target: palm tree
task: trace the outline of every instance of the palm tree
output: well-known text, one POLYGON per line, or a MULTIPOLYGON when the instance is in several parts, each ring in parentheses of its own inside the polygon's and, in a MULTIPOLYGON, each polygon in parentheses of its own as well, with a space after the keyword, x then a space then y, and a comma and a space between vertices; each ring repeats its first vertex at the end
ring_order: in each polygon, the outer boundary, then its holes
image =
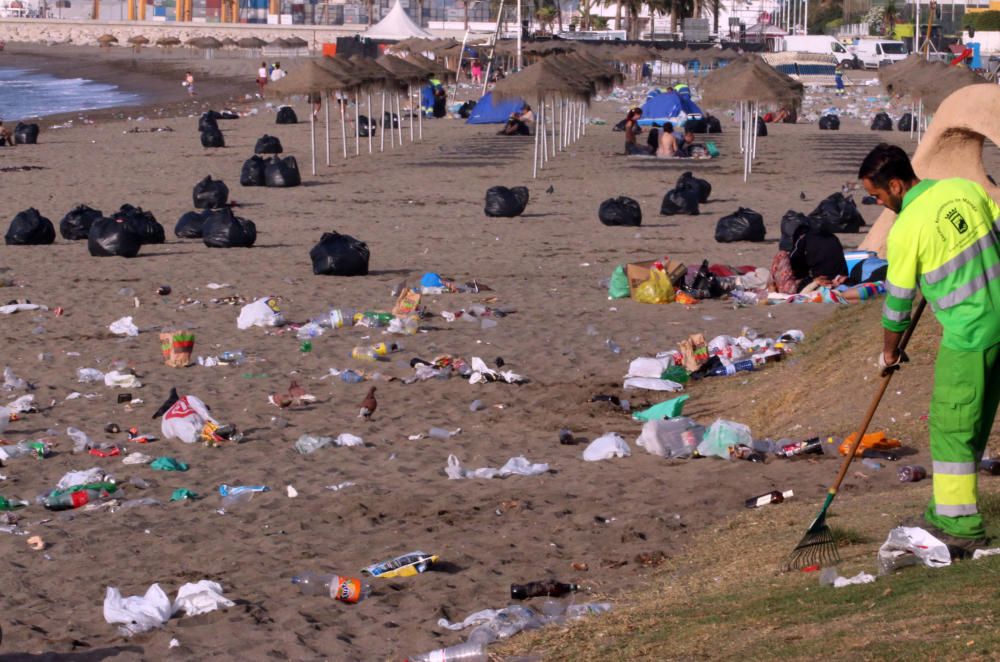
POLYGON ((894 33, 895 26, 899 16, 899 13, 894 0, 889 0, 885 6, 883 12, 883 28, 888 31, 886 34, 890 35, 894 33))
POLYGON ((535 17, 541 27, 543 33, 547 30, 551 33, 552 24, 555 22, 556 14, 556 10, 550 6, 544 6, 536 10, 535 17))

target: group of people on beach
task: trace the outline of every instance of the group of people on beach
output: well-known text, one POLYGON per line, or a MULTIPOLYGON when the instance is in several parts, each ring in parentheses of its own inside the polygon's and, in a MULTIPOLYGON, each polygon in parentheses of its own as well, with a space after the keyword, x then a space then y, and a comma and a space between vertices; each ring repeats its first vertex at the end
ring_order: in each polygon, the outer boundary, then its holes
POLYGON ((624 123, 625 141, 625 155, 637 155, 654 156, 664 158, 689 158, 695 156, 701 148, 695 142, 695 133, 686 127, 683 131, 677 131, 671 122, 665 122, 661 125, 654 124, 648 135, 645 145, 638 143, 637 136, 643 131, 638 123, 643 113, 641 108, 636 107, 629 110, 624 123))
POLYGON ((264 89, 268 82, 277 82, 286 76, 286 72, 281 68, 281 64, 277 61, 269 66, 267 62, 263 60, 257 72, 256 83, 258 87, 258 96, 262 98, 264 94, 264 89))

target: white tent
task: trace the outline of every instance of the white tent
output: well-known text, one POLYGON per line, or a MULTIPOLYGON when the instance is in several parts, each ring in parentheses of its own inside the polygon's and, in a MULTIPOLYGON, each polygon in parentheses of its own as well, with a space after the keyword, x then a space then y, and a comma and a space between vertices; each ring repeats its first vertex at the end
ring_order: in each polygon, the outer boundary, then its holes
POLYGON ((400 40, 415 37, 433 38, 434 35, 418 26, 409 16, 403 8, 398 0, 396 0, 395 4, 387 15, 378 23, 372 26, 362 35, 367 38, 378 39, 400 40))

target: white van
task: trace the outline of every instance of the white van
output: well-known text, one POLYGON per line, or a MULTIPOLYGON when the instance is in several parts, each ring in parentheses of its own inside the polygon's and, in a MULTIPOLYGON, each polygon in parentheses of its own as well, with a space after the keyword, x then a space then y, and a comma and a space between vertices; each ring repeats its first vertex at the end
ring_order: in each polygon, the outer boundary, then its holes
POLYGON ((835 59, 837 63, 849 68, 854 64, 854 54, 834 37, 826 35, 789 35, 779 40, 778 46, 781 51, 830 55, 835 59))
POLYGON ((855 47, 855 54, 865 68, 877 68, 881 65, 903 60, 908 56, 906 45, 902 41, 873 39, 861 39, 855 47))

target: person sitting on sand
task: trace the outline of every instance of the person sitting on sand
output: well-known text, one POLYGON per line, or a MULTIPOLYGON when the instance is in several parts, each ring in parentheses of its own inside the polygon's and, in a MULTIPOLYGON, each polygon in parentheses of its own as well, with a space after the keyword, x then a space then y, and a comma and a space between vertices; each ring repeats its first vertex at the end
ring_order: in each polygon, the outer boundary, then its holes
POLYGON ((497 135, 508 135, 506 136, 518 135, 527 136, 531 135, 529 128, 523 120, 523 114, 515 112, 510 115, 504 128, 497 135))
POLYGON ((783 294, 794 294, 818 287, 835 287, 841 285, 847 280, 848 272, 842 244, 834 234, 813 228, 806 224, 801 224, 795 230, 790 238, 783 233, 779 243, 779 251, 772 260, 769 290, 783 294))
POLYGON ((521 121, 526 123, 535 121, 535 116, 531 107, 526 103, 520 113, 520 117, 521 121))
POLYGON ((3 120, 0 120, 0 146, 14 146, 15 142, 13 134, 10 129, 4 126, 3 120))
POLYGON ((707 154, 707 150, 705 146, 695 142, 695 133, 689 129, 685 129, 682 141, 677 150, 676 156, 688 158, 704 158, 707 154))
POLYGON ((663 158, 675 156, 678 148, 677 140, 673 131, 673 123, 667 122, 664 126, 658 141, 658 145, 655 156, 663 158))
POLYGON ((637 136, 641 131, 638 122, 642 115, 642 109, 637 107, 628 111, 625 121, 624 131, 625 133, 625 151, 626 155, 649 155, 653 152, 645 145, 639 145, 637 142, 637 136))

